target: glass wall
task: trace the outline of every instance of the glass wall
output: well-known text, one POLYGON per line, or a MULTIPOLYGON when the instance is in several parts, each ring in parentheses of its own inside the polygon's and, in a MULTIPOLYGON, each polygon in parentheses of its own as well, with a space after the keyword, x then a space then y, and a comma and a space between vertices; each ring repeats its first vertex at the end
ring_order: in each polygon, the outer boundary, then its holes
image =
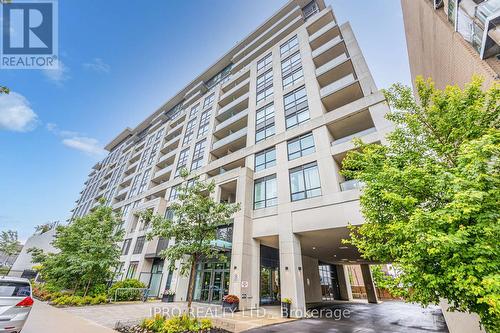
POLYGON ((260 305, 280 304, 280 289, 279 266, 279 250, 277 249, 261 245, 260 250, 260 305))

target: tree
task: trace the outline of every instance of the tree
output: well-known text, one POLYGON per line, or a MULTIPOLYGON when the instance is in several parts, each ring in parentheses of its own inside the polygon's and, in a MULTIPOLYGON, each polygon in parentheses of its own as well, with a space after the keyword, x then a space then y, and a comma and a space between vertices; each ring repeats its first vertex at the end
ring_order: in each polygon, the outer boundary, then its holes
MULTIPOLYGON (((152 230, 148 235, 148 239, 157 236, 169 239, 174 239, 175 243, 159 254, 170 262, 170 269, 175 269, 175 261, 181 261, 180 273, 185 275, 189 271, 191 277, 188 292, 188 309, 191 309, 195 279, 194 280, 196 264, 201 259, 207 260, 212 259, 226 260, 225 255, 215 247, 213 242, 216 238, 216 232, 222 226, 227 225, 232 215, 240 209, 240 204, 217 203, 211 195, 215 192, 215 183, 199 181, 195 179, 193 183, 180 186, 178 193, 178 200, 172 203, 169 208, 173 213, 174 218, 169 219, 159 215, 154 215, 150 210, 140 213, 141 218, 152 225, 152 230)), ((184 169, 180 174, 187 180, 187 173, 184 169)))
POLYGON ((2 252, 9 256, 15 255, 19 253, 22 246, 18 240, 18 234, 16 231, 10 230, 6 230, 8 231, 2 231, 0 235, 0 252, 2 252))
POLYGON ((8 94, 10 93, 10 89, 9 88, 4 86, 0 86, 0 94, 8 94))
POLYGON ((366 259, 394 263, 401 274, 391 280, 391 292, 423 305, 438 303, 441 298, 447 299, 453 310, 476 312, 480 317, 482 324, 492 331, 500 326, 500 188, 499 170, 500 166, 500 84, 495 84, 485 92, 481 90, 481 80, 476 77, 463 90, 455 86, 449 86, 443 91, 436 90, 431 80, 416 79, 417 102, 410 88, 397 84, 385 92, 386 98, 395 111, 387 116, 395 123, 395 129, 388 137, 388 145, 365 145, 359 142, 357 151, 349 153, 343 164, 343 174, 347 177, 359 179, 364 185, 360 201, 366 224, 352 229, 349 243, 355 245, 366 259))
POLYGON ((35 226, 35 232, 41 234, 42 234, 51 230, 55 228, 60 222, 58 221, 52 221, 54 222, 49 222, 39 225, 35 226))
POLYGON ((84 296, 94 288, 104 284, 112 278, 114 268, 119 264, 120 249, 117 243, 123 239, 124 232, 121 228, 121 217, 113 212, 111 207, 107 207, 102 203, 87 215, 73 220, 66 226, 58 226, 52 245, 60 252, 45 254, 42 250, 34 248, 29 249, 32 255, 33 262, 41 264, 40 273, 47 282, 62 289, 72 289, 76 292, 83 291, 84 296))

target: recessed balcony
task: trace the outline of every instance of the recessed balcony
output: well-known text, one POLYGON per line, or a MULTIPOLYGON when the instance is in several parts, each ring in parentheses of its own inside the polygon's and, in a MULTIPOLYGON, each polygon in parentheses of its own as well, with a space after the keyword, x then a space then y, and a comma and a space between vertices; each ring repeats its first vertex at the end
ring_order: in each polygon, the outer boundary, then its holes
POLYGON ((226 106, 226 105, 244 95, 244 94, 249 92, 249 88, 250 78, 247 78, 232 88, 230 89, 220 97, 219 104, 222 107, 226 106))
POLYGON ((226 164, 221 167, 211 170, 210 170, 206 173, 211 177, 217 176, 218 175, 223 174, 231 170, 242 167, 245 167, 245 158, 243 158, 226 164))
POLYGON ((178 147, 181 136, 182 131, 178 131, 178 132, 170 134, 167 136, 166 141, 163 146, 161 150, 163 152, 167 152, 175 149, 178 147))
POLYGON ((331 135, 332 139, 332 144, 340 143, 347 141, 354 136, 367 130, 374 129, 375 126, 370 113, 368 109, 364 109, 346 117, 339 119, 326 125, 331 135))
POLYGON ((347 54, 344 53, 331 60, 322 66, 316 69, 316 76, 319 84, 321 88, 322 88, 345 77, 350 74, 354 75, 355 72, 352 63, 347 54))
POLYGON ((151 180, 154 184, 155 182, 155 186, 161 183, 168 181, 170 178, 171 173, 173 169, 173 164, 166 167, 155 172, 155 173, 152 179, 151 180))
POLYGON ((237 72, 231 75, 231 78, 226 82, 221 85, 221 89, 222 93, 226 93, 245 80, 250 77, 250 73, 249 66, 243 68, 237 72))
POLYGON ((364 96, 360 85, 354 73, 351 73, 323 87, 320 91, 321 99, 325 107, 328 112, 348 104, 357 100, 364 96))
POLYGON ((235 132, 230 134, 223 138, 214 142, 212 146, 212 153, 215 157, 220 158, 245 147, 246 145, 247 127, 244 127, 235 132))
POLYGON ((312 17, 307 21, 306 28, 307 31, 310 36, 314 34, 327 24, 335 21, 331 8, 325 8, 318 14, 312 17))
POLYGON ((134 176, 134 174, 132 173, 130 174, 125 176, 120 183, 120 186, 126 186, 130 184, 134 176))
POLYGON ((124 199, 129 190, 129 186, 125 186, 127 187, 123 188, 116 193, 115 197, 117 200, 124 199))
POLYGON ((309 42, 312 50, 315 50, 329 41, 341 36, 340 30, 338 25, 333 21, 327 24, 320 29, 309 37, 309 42))
POLYGON ((241 111, 247 108, 248 106, 249 93, 248 92, 227 104, 226 105, 219 109, 217 116, 219 119, 223 120, 227 119, 231 112, 236 113, 237 113, 238 110, 241 111))
POLYGON ((241 123, 245 123, 246 125, 248 114, 248 109, 246 109, 242 111, 235 114, 231 113, 229 118, 221 122, 217 125, 215 127, 214 135, 219 136, 223 133, 219 133, 223 130, 230 130, 234 131, 241 123))
POLYGON ((173 163, 174 160, 177 152, 177 150, 175 149, 169 152, 159 158, 157 163, 155 164, 159 167, 163 167, 169 164, 173 163))
POLYGON ((132 173, 135 172, 136 169, 139 163, 138 159, 137 161, 131 164, 126 168, 125 173, 126 175, 127 173, 127 175, 132 173))

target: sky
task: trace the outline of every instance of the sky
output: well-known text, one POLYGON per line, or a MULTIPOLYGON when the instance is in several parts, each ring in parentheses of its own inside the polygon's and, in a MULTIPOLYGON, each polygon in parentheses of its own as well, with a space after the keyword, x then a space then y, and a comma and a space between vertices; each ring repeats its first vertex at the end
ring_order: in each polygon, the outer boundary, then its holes
MULTIPOLYGON (((59 70, 0 70, 0 85, 9 87, 12 93, 0 96, 0 230, 16 229, 22 242, 34 232, 34 226, 52 221, 66 221, 92 166, 106 155, 103 146, 126 127, 133 127, 153 112, 270 16, 284 4, 286 0, 198 0, 184 1, 180 0, 160 1, 87 0, 83 1, 59 1, 59 58, 62 63, 59 70)), ((340 24, 349 20, 379 89, 389 87, 393 82, 411 83, 401 9, 399 0, 326 0, 326 5, 331 5, 340 24)))

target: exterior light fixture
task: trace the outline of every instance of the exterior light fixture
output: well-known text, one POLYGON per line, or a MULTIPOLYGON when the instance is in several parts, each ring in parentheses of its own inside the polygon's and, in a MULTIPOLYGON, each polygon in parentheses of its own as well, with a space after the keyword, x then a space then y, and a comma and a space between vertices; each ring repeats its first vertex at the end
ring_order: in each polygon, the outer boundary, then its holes
POLYGON ((288 266, 285 266, 285 270, 288 270, 288 266))

